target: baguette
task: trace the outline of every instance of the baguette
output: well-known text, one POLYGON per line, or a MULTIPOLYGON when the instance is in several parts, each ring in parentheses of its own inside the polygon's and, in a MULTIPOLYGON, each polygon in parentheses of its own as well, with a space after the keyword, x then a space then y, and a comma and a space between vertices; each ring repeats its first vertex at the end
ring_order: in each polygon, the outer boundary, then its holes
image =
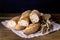
POLYGON ((14 28, 18 22, 18 21, 20 17, 20 15, 18 16, 13 17, 11 20, 9 20, 7 24, 7 28, 14 28))
POLYGON ((29 15, 31 11, 30 10, 26 10, 28 11, 23 12, 18 22, 19 25, 21 26, 25 26, 25 27, 29 25, 29 15))
POLYGON ((36 23, 39 22, 40 18, 40 14, 41 15, 39 11, 35 10, 34 10, 30 13, 29 17, 32 23, 36 23))
POLYGON ((17 31, 25 29, 25 27, 21 26, 18 24, 15 26, 15 30, 17 30, 17 31))
POLYGON ((27 27, 25 28, 27 29, 24 29, 23 33, 27 35, 37 32, 40 26, 40 23, 35 23, 37 24, 31 24, 27 27))

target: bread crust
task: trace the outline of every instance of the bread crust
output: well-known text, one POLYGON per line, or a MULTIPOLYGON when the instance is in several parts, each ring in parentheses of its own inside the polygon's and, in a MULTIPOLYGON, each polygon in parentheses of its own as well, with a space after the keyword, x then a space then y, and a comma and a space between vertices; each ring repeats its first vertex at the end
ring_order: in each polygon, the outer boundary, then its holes
POLYGON ((20 16, 21 15, 13 17, 11 20, 9 20, 6 26, 8 27, 6 28, 14 28, 17 24, 20 17, 20 16))
POLYGON ((25 27, 21 26, 18 24, 15 26, 15 30, 17 30, 17 31, 25 29, 25 27))
POLYGON ((27 25, 25 25, 25 26, 28 26, 29 25, 29 15, 31 11, 30 10, 28 10, 22 13, 21 16, 19 20, 18 23, 20 26, 24 26, 23 24, 21 25, 21 23, 23 22, 22 20, 24 20, 24 22, 26 22, 27 25), (22 22, 21 21, 22 21, 22 22))
POLYGON ((29 17, 32 23, 36 23, 39 22, 41 14, 40 13, 38 10, 34 10, 30 13, 29 17))
POLYGON ((35 23, 37 24, 31 24, 22 32, 25 32, 23 33, 27 35, 37 32, 40 26, 40 23, 35 23))

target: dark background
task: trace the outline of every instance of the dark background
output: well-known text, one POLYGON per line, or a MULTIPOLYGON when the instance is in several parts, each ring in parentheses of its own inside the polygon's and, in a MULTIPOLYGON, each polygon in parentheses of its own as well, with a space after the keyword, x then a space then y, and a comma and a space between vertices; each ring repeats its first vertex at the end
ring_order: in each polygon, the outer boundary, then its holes
POLYGON ((31 10, 36 9, 44 13, 60 13, 60 8, 59 4, 60 6, 60 1, 58 0, 0 0, 0 12, 3 13, 17 13, 22 12, 26 10, 31 10))

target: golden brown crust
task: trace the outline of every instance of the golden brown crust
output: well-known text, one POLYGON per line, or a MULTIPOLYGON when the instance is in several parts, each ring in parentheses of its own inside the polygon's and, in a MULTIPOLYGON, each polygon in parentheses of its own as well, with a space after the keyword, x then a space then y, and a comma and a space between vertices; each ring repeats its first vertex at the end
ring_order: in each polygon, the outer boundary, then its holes
POLYGON ((26 35, 31 34, 37 32, 40 26, 40 23, 35 23, 37 24, 30 24, 29 27, 28 27, 24 30, 24 34, 28 34, 26 35))
POLYGON ((19 16, 16 16, 14 17, 10 20, 8 22, 6 26, 8 27, 6 28, 14 28, 18 22, 19 18, 20 18, 20 14, 19 16))
POLYGON ((28 10, 24 12, 21 14, 20 20, 24 19, 25 18, 29 18, 29 14, 31 13, 31 10, 28 10))
POLYGON ((36 13, 39 17, 41 16, 40 12, 37 10, 33 10, 32 13, 36 13))
POLYGON ((15 26, 15 30, 22 30, 26 28, 22 26, 21 26, 18 24, 15 26))
MULTIPOLYGON (((26 11, 22 13, 20 18, 18 22, 18 25, 21 20, 27 21, 27 22, 29 26, 29 15, 31 11, 29 10, 26 11)), ((22 24, 21 26, 23 26, 22 24)))
POLYGON ((18 16, 16 16, 11 19, 12 20, 16 22, 17 24, 20 17, 20 15, 18 16))

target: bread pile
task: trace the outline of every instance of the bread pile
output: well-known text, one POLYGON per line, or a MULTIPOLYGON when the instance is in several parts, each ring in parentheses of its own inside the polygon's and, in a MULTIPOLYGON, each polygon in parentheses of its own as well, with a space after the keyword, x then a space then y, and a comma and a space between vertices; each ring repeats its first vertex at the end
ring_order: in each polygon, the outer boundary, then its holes
POLYGON ((9 29, 12 28, 13 28, 18 31, 20 30, 24 30, 23 33, 27 35, 35 33, 39 31, 41 31, 41 33, 44 33, 51 30, 52 28, 52 26, 50 25, 52 25, 50 20, 51 16, 50 14, 45 14, 41 15, 41 14, 38 10, 34 10, 30 11, 32 10, 28 10, 24 12, 20 15, 15 17, 14 17, 10 20, 8 21, 7 26, 9 29))

